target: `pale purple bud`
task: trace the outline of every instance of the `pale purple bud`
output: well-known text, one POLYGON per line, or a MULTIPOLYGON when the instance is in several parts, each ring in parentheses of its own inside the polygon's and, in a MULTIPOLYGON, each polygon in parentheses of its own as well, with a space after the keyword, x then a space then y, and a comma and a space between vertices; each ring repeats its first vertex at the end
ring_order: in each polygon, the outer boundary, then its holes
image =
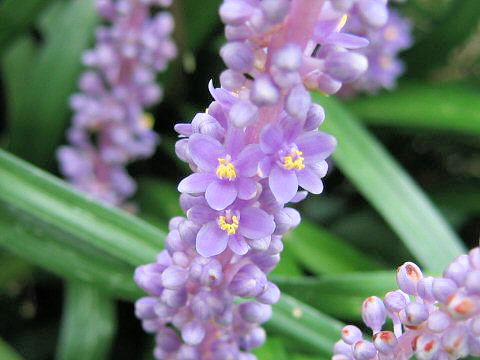
POLYGON ((146 333, 155 333, 160 329, 163 327, 163 326, 157 317, 153 319, 148 319, 142 320, 142 327, 146 333))
POLYGON ((244 73, 248 73, 252 69, 254 61, 254 55, 251 47, 245 43, 239 42, 229 42, 222 47, 220 51, 220 55, 227 66, 232 70, 244 73))
POLYGON ((279 254, 271 255, 260 253, 252 256, 251 259, 263 272, 268 273, 272 271, 280 261, 280 256, 279 254))
POLYGON ((253 31, 250 27, 245 25, 237 26, 227 25, 225 28, 225 36, 228 41, 243 41, 251 37, 253 33, 253 31))
POLYGON ((478 302, 475 298, 467 296, 457 293, 452 296, 448 298, 448 302, 447 307, 449 313, 453 319, 458 320, 465 320, 471 317, 478 312, 479 308, 478 302))
POLYGON ((135 314, 137 318, 142 319, 149 319, 156 318, 156 314, 155 313, 154 308, 158 301, 155 297, 143 297, 135 302, 135 314))
POLYGON ((435 278, 433 284, 432 289, 434 296, 436 300, 442 303, 447 303, 449 297, 453 295, 457 290, 457 286, 453 280, 444 278, 435 278))
POLYGON ((168 233, 166 238, 165 240, 167 248, 171 251, 181 251, 185 249, 185 243, 180 235, 179 231, 177 230, 173 230, 168 233))
POLYGON ((304 126, 304 131, 308 131, 315 130, 322 124, 325 118, 325 113, 323 107, 317 104, 312 104, 309 109, 308 111, 306 120, 304 126))
POLYGON ((465 280, 465 287, 468 292, 468 293, 477 295, 480 294, 480 271, 476 270, 478 271, 473 271, 469 272, 465 280))
POLYGON ((174 264, 184 268, 188 267, 190 260, 188 256, 183 252, 176 251, 178 252, 174 252, 172 256, 172 261, 174 264))
POLYGON ((406 297, 401 291, 397 290, 397 291, 388 292, 385 296, 384 301, 385 306, 389 312, 396 313, 397 313, 405 308, 407 304, 407 300, 406 297))
POLYGON ((441 345, 440 339, 436 335, 425 333, 416 338, 415 343, 415 348, 416 350, 415 355, 418 360, 429 360, 433 358, 440 349, 441 345))
POLYGON ((169 231, 176 230, 177 230, 179 225, 186 220, 184 217, 180 216, 177 216, 170 219, 168 226, 169 231))
POLYGON ((280 290, 274 283, 270 282, 268 282, 266 288, 261 294, 256 297, 256 300, 264 304, 274 305, 280 298, 280 290))
POLYGON ((188 139, 179 139, 175 144, 175 152, 178 158, 183 161, 188 162, 190 158, 188 147, 188 139))
POLYGON ((184 269, 177 266, 171 266, 163 271, 161 278, 162 280, 162 285, 166 288, 174 290, 179 289, 185 284, 188 279, 188 271, 184 269))
POLYGON ((267 281, 265 274, 256 266, 252 264, 249 264, 242 267, 233 278, 229 285, 229 289, 232 294, 243 297, 254 297, 258 295, 264 291, 267 281))
POLYGON ((266 254, 273 255, 280 254, 283 250, 284 247, 281 236, 275 236, 275 235, 271 237, 271 240, 269 248, 266 252, 266 254))
POLYGON ((218 286, 222 282, 223 278, 222 265, 218 260, 214 259, 209 259, 210 261, 204 265, 201 273, 199 279, 200 283, 204 286, 218 286))
POLYGON ((353 355, 356 360, 370 360, 376 356, 377 352, 377 351, 375 347, 371 342, 364 340, 358 340, 353 346, 353 355))
POLYGON ((450 317, 444 312, 440 310, 435 310, 430 314, 428 319, 427 326, 432 332, 436 333, 440 333, 442 332, 450 326, 451 322, 450 317))
POLYGON ((251 15, 253 11, 253 7, 246 2, 242 1, 226 1, 220 6, 219 13, 222 20, 225 24, 236 25, 240 25, 246 21, 251 15))
POLYGON ((424 321, 428 319, 429 314, 428 307, 424 304, 416 302, 410 302, 404 310, 400 311, 399 315, 400 319, 405 325, 412 326, 417 326, 424 322, 424 321))
POLYGON ((242 73, 233 71, 233 70, 228 69, 224 71, 223 71, 220 76, 220 82, 222 87, 228 90, 233 91, 237 90, 241 88, 245 82, 245 78, 243 74, 242 73))
POLYGON ((188 296, 187 292, 185 288, 180 288, 182 289, 176 290, 166 289, 162 292, 161 299, 165 304, 173 308, 178 308, 183 306, 186 304, 188 296))
POLYGON ((311 100, 309 92, 305 88, 302 83, 292 88, 286 99, 286 103, 285 108, 288 114, 302 121, 306 120, 307 114, 311 104, 311 100))
MULTIPOLYGON (((251 329, 248 333, 240 338, 239 343, 240 347, 248 351, 260 347, 265 342, 266 338, 266 333, 264 329, 260 327, 256 327, 251 329)), ((252 358, 256 360, 256 357, 252 358)), ((249 354, 244 354, 247 355, 249 354)))
POLYGON ((169 328, 164 328, 159 331, 159 332, 156 337, 156 343, 158 347, 164 351, 169 352, 173 352, 179 349, 180 345, 180 341, 177 336, 174 330, 173 330, 169 328))
POLYGON ((343 13, 348 11, 352 7, 354 0, 331 0, 332 6, 338 11, 343 12, 343 13))
POLYGON ((175 314, 177 310, 176 308, 169 307, 169 306, 163 303, 160 302, 156 304, 154 309, 155 313, 160 319, 165 318, 171 316, 175 314))
POLYGON ((181 328, 181 335, 184 342, 189 345, 195 346, 201 343, 205 336, 205 330, 200 321, 191 321, 181 328))
POLYGON ((480 270, 480 248, 478 247, 475 248, 471 250, 470 249, 469 256, 468 254, 470 264, 472 267, 478 270, 480 270))
POLYGON ((271 240, 271 236, 268 236, 263 238, 257 239, 250 239, 247 241, 249 246, 253 249, 259 251, 265 251, 269 248, 271 240))
POLYGON ((332 78, 332 77, 326 74, 322 73, 317 76, 316 76, 315 80, 316 86, 317 86, 319 91, 328 94, 334 94, 338 92, 342 86, 342 82, 332 78))
POLYGON ((244 303, 239 306, 239 312, 244 321, 251 323, 256 323, 260 324, 265 322, 269 320, 272 314, 272 310, 271 306, 255 302, 247 302, 249 303, 244 303))
POLYGON ((288 44, 276 52, 273 57, 273 64, 281 70, 286 71, 297 71, 300 67, 302 63, 302 49, 296 44, 288 44))
POLYGON ((340 340, 335 343, 334 348, 333 350, 334 354, 342 354, 347 356, 350 358, 353 356, 352 349, 351 345, 350 345, 346 343, 342 340, 340 340))
POLYGON ((362 307, 362 318, 365 324, 375 333, 380 331, 386 319, 386 310, 384 305, 381 299, 375 296, 371 296, 364 301, 362 307))
POLYGON ((177 354, 177 359, 180 360, 200 360, 200 357, 198 353, 198 350, 194 347, 186 345, 182 345, 179 350, 177 354))
POLYGON ((424 300, 430 302, 434 302, 434 298, 433 294, 432 289, 434 278, 430 276, 420 279, 420 280, 417 284, 417 290, 418 296, 419 296, 424 300))
POLYGON ((182 223, 178 226, 178 231, 182 240, 185 244, 185 246, 193 246, 195 243, 197 234, 199 227, 191 221, 187 220, 182 223))
POLYGON ((342 340, 346 343, 352 345, 357 341, 362 339, 362 333, 359 328, 353 325, 348 325, 343 328, 341 333, 342 335, 342 340))
POLYGON ((260 6, 267 20, 272 23, 276 23, 281 22, 289 11, 290 3, 288 0, 264 0, 260 2, 260 6))
POLYGON ((393 332, 389 331, 381 331, 374 335, 373 340, 374 345, 376 349, 380 352, 384 354, 391 354, 394 350, 397 344, 397 339, 393 332))
POLYGON ((381 0, 362 0, 358 2, 358 7, 359 13, 363 20, 371 26, 378 28, 382 26, 387 22, 388 18, 388 10, 385 2, 381 0))
POLYGON ((201 320, 207 320, 210 314, 209 308, 209 304, 207 302, 208 298, 204 294, 200 293, 193 298, 191 302, 191 309, 196 319, 201 320))
POLYGON ((241 128, 248 126, 252 124, 257 120, 258 116, 258 108, 249 101, 237 101, 231 108, 229 112, 229 117, 232 122, 236 127, 241 128))
POLYGON ((162 279, 161 268, 156 264, 148 264, 136 268, 134 275, 134 280, 138 286, 151 295, 160 296, 163 290, 162 283, 162 279))
POLYGON ((447 329, 443 335, 441 341, 442 341, 443 349, 451 355, 453 359, 456 359, 464 357, 468 355, 468 328, 461 326, 451 328, 447 329))
POLYGON ((256 78, 253 84, 252 89, 250 96, 251 101, 258 106, 272 105, 277 103, 280 97, 280 93, 277 87, 276 87, 268 76, 261 76, 256 78))
POLYGON ((276 226, 274 234, 280 235, 285 233, 294 227, 298 226, 301 220, 300 214, 295 209, 289 208, 284 208, 274 214, 274 218, 276 226))
POLYGON ((356 79, 368 69, 368 61, 366 57, 358 53, 347 51, 337 51, 328 55, 325 62, 326 68, 326 72, 335 79, 341 82, 350 82, 356 79))
POLYGON ((423 278, 423 275, 419 267, 415 264, 411 262, 406 262, 401 266, 397 269, 397 273, 396 278, 400 289, 404 292, 411 295, 417 295, 417 284, 419 280, 423 278))
POLYGON ((473 334, 478 337, 480 336, 480 315, 478 315, 472 319, 470 323, 470 328, 473 334))
POLYGON ((459 262, 457 261, 456 261, 452 263, 444 270, 443 275, 446 278, 448 278, 454 281, 458 286, 462 286, 465 280, 465 278, 467 274, 468 268, 467 268, 459 262))

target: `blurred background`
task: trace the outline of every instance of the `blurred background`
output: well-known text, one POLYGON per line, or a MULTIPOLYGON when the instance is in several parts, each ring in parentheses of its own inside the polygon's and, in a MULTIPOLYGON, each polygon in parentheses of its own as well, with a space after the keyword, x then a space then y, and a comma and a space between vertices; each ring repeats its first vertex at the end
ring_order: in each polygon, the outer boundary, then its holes
MULTIPOLYGON (((395 90, 372 96, 359 96, 345 101, 345 105, 428 195, 469 249, 479 244, 480 223, 480 0, 409 0, 396 7, 413 22, 415 44, 402 54, 407 69, 395 90)), ((77 90, 77 80, 83 68, 80 61, 82 52, 93 45, 94 30, 100 21, 90 0, 0 0, 0 147, 51 173, 59 175, 55 154, 56 148, 66 142, 65 131, 70 122, 69 96, 77 90)), ((140 185, 133 201, 138 215, 164 230, 169 217, 181 214, 175 184, 189 172, 186 166, 175 158, 173 124, 180 122, 189 122, 196 112, 203 111, 211 100, 207 85, 211 78, 218 85, 218 76, 224 67, 217 52, 224 41, 223 28, 217 14, 219 0, 175 0, 172 9, 176 22, 175 38, 180 54, 158 81, 164 85, 165 97, 160 104, 148 110, 155 118, 154 128, 161 136, 161 142, 153 158, 130 164, 129 171, 140 185)), ((284 275, 320 278, 326 273, 340 273, 349 271, 322 257, 325 252, 342 250, 339 242, 355 252, 337 255, 351 257, 355 264, 355 254, 365 254, 367 260, 358 260, 361 270, 384 270, 377 279, 385 279, 390 270, 413 257, 392 227, 378 211, 378 204, 359 190, 358 185, 334 166, 326 181, 325 194, 310 197, 298 207, 305 221, 301 228, 287 236, 282 261, 274 273, 280 281, 284 275)), ((0 249, 0 348, 10 346, 23 358, 34 360, 52 359, 58 351, 58 341, 61 336, 64 287, 62 280, 0 249)), ((114 331, 109 359, 151 359, 152 338, 144 333, 134 315, 131 302, 118 301, 105 325, 108 333, 114 331)), ((363 293, 348 297, 328 292, 328 282, 324 292, 304 293, 302 300, 341 320, 358 322, 363 293)), ((295 344, 272 333, 268 345, 259 351, 260 359, 290 359, 289 353, 308 353, 308 349, 297 349, 295 344)), ((86 326, 97 321, 84 312, 86 326)), ((383 205, 395 209, 396 202, 383 205)), ((288 293, 290 288, 286 282, 282 288, 288 293)), ((402 188, 392 189, 402 194, 402 188)))

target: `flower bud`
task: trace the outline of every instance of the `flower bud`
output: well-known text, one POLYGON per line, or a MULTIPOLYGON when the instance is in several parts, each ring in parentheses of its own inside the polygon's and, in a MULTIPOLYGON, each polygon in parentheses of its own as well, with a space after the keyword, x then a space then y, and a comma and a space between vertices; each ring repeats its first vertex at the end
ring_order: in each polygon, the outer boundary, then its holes
POLYGON ((425 333, 416 338, 415 343, 415 350, 416 348, 415 354, 416 358, 420 360, 429 360, 433 358, 440 349, 441 345, 440 339, 436 335, 425 333))
POLYGON ((370 360, 376 356, 377 352, 377 351, 375 347, 371 342, 364 340, 358 340, 353 346, 353 355, 356 360, 370 360))
POLYGON ((467 274, 468 269, 458 261, 456 261, 452 263, 444 270, 443 275, 443 277, 448 278, 454 281, 458 286, 462 286, 465 280, 465 278, 467 274))
POLYGON ((240 25, 247 21, 252 14, 254 8, 244 1, 228 1, 223 3, 220 7, 219 11, 221 19, 225 24, 234 25, 240 25))
POLYGON ((406 308, 399 313, 400 319, 405 325, 412 326, 417 326, 424 322, 424 321, 428 319, 429 314, 428 307, 424 304, 416 302, 410 302, 406 307, 406 308))
POLYGON ((166 288, 174 290, 180 289, 186 282, 188 278, 188 271, 184 269, 177 266, 171 266, 164 270, 161 277, 162 281, 162 285, 166 288))
POLYGON ((433 294, 436 300, 442 303, 447 303, 449 297, 453 295, 457 290, 457 286, 453 280, 444 278, 435 278, 432 287, 433 294))
POLYGON ((357 341, 362 339, 362 333, 358 327, 351 325, 346 325, 342 330, 342 340, 346 343, 352 345, 357 341))
POLYGON ((441 339, 443 349, 449 353, 453 359, 456 359, 466 357, 468 354, 468 329, 461 326, 453 327, 446 330, 441 339))
POLYGON ((157 264, 148 264, 138 267, 135 271, 134 276, 134 280, 138 286, 148 293, 155 296, 160 296, 163 290, 162 281, 162 271, 161 267, 157 264))
POLYGON ((194 346, 200 344, 205 336, 205 330, 199 321, 191 321, 181 328, 181 335, 184 342, 189 345, 194 346))
POLYGON ((245 82, 245 78, 243 74, 239 72, 236 72, 230 69, 223 71, 220 76, 220 82, 222 87, 228 90, 233 91, 238 89, 242 87, 245 82))
POLYGON ((380 331, 386 319, 386 312, 385 307, 381 299, 375 296, 371 296, 365 300, 362 306, 362 318, 365 324, 375 333, 380 331))
POLYGON ((256 266, 252 264, 249 264, 242 267, 233 278, 229 285, 229 289, 232 294, 246 298, 250 297, 254 297, 258 295, 264 291, 267 281, 265 274, 256 266))
POLYGON ((266 288, 261 294, 256 297, 256 300, 264 304, 272 305, 279 301, 280 295, 280 291, 278 287, 273 283, 272 282, 268 282, 266 288))
POLYGON ((265 17, 270 23, 274 24, 282 21, 287 14, 289 10, 290 6, 290 1, 286 0, 263 0, 260 2, 260 6, 265 17))
POLYGON ((478 270, 480 270, 480 249, 479 247, 473 248, 475 249, 470 250, 468 257, 469 257, 469 262, 472 267, 478 270))
POLYGON ((187 301, 188 296, 185 288, 180 288, 182 289, 176 290, 166 289, 162 292, 161 299, 165 304, 173 308, 179 308, 185 305, 187 301))
POLYGON ((432 332, 436 333, 440 333, 442 332, 450 326, 451 322, 450 317, 444 312, 440 310, 434 310, 430 315, 428 319, 427 326, 432 332))
POLYGON ((286 99, 286 103, 285 108, 288 114, 299 120, 303 121, 306 119, 307 115, 311 102, 310 94, 308 93, 302 83, 292 88, 286 99))
POLYGON ((254 105, 248 101, 237 101, 231 108, 229 112, 229 117, 232 122, 236 127, 241 128, 248 126, 252 124, 257 120, 258 116, 258 108, 254 105))
POLYGON ((468 292, 468 293, 473 294, 479 295, 480 293, 480 271, 473 271, 468 273, 465 280, 465 287, 468 292))
POLYGON ((254 61, 254 55, 252 50, 250 46, 242 42, 229 42, 222 47, 220 51, 220 55, 227 66, 232 70, 244 73, 248 73, 252 69, 254 61))
POLYGON ((154 308, 158 301, 155 297, 143 297, 135 302, 135 315, 140 319, 151 319, 156 318, 156 314, 155 313, 154 308))
POLYGON ((245 351, 250 351, 253 349, 260 347, 265 342, 266 338, 266 334, 265 330, 261 327, 256 327, 252 329, 248 332, 248 333, 241 337, 239 342, 240 348, 247 350, 245 351))
POLYGON ((393 313, 397 313, 405 308, 407 304, 407 300, 406 297, 401 291, 397 290, 397 291, 388 292, 385 296, 384 300, 384 304, 387 310, 393 313))
POLYGON ((251 323, 256 323, 260 324, 265 322, 269 320, 272 314, 272 310, 270 305, 267 305, 255 302, 247 302, 249 303, 244 303, 239 306, 239 310, 240 314, 244 321, 251 323))
POLYGON ((434 278, 430 276, 423 278, 417 283, 417 290, 418 296, 419 296, 425 301, 430 302, 434 302, 435 300, 432 289, 433 283, 434 278))
POLYGON ((401 290, 408 294, 413 295, 417 295, 417 284, 419 280, 423 278, 423 275, 419 267, 415 264, 410 262, 406 262, 401 266, 397 269, 397 282, 401 290))
POLYGON ((316 130, 323 122, 325 118, 325 112, 322 106, 321 106, 317 104, 312 104, 309 109, 308 111, 306 120, 304 126, 304 131, 309 131, 316 130))
POLYGON ((448 299, 447 309, 452 318, 456 320, 465 320, 471 317, 478 312, 479 307, 478 302, 474 298, 462 295, 457 293, 452 296, 448 299))
POLYGON ((368 65, 368 61, 366 57, 357 53, 348 51, 335 51, 327 56, 325 64, 327 73, 333 78, 341 82, 350 82, 356 79, 367 70, 368 65))
POLYGON ((268 76, 260 76, 255 79, 253 84, 250 96, 251 101, 257 106, 261 106, 272 105, 277 103, 280 96, 280 93, 277 87, 276 87, 268 76))
POLYGON ((158 347, 164 351, 169 352, 177 351, 180 346, 180 342, 176 334, 172 329, 168 328, 164 328, 157 334, 156 339, 156 343, 158 347))

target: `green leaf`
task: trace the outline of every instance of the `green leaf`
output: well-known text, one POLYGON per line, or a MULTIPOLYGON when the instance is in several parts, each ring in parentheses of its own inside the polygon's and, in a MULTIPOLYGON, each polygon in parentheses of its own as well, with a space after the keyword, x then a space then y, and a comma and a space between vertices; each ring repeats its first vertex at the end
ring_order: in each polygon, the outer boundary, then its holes
POLYGON ((9 345, 1 338, 0 339, 0 359, 5 360, 22 360, 22 357, 9 345))
POLYGON ((266 323, 266 328, 272 330, 276 333, 287 336, 292 339, 305 346, 310 352, 329 355, 332 351, 335 342, 339 340, 341 331, 343 324, 338 321, 323 314, 311 307, 301 302, 290 296, 283 294, 279 302, 274 305, 274 310, 273 315, 270 321, 266 323))
POLYGON ((116 324, 115 303, 100 290, 89 285, 77 282, 68 282, 66 285, 66 292, 57 355, 57 360, 98 360, 107 359, 115 332, 116 328, 116 324))
POLYGON ((148 214, 163 219, 165 223, 172 217, 184 215, 179 204, 179 193, 176 187, 173 183, 157 178, 143 178, 138 181, 138 190, 136 196, 141 210, 148 214))
POLYGON ((298 262, 305 266, 311 271, 318 274, 328 273, 349 272, 357 270, 368 270, 379 269, 381 266, 373 259, 357 250, 350 245, 326 230, 303 219, 301 224, 293 231, 285 235, 284 242, 286 251, 291 251, 296 257, 298 262), (342 254, 341 258, 338 254, 342 254))
POLYGON ((28 27, 32 24, 38 15, 49 2, 49 0, 27 0, 23 1, 20 7, 18 0, 3 0, 0 4, 0 55, 7 49, 7 45, 21 33, 27 31, 28 27))
POLYGON ((334 154, 334 161, 340 169, 385 219, 390 225, 421 265, 434 272, 439 272, 457 256, 465 252, 461 242, 426 196, 409 176, 386 151, 381 144, 360 125, 354 116, 332 98, 315 95, 314 100, 324 106, 328 117, 326 122, 321 129, 337 137, 338 146, 334 154))
POLYGON ((269 337, 264 345, 254 351, 254 353, 258 360, 287 360, 288 358, 284 345, 281 339, 273 337, 269 337))
POLYGON ((183 8, 185 13, 185 33, 188 48, 189 48, 195 51, 201 47, 208 34, 213 31, 215 24, 219 22, 218 9, 219 5, 219 1, 208 1, 184 0, 183 8))
POLYGON ((31 273, 31 266, 23 260, 10 254, 0 254, 0 262, 1 266, 0 279, 0 294, 8 291, 10 285, 19 283, 24 281, 31 273))
POLYGON ((374 272, 359 272, 355 273, 326 275, 317 278, 309 277, 281 276, 271 276, 271 280, 280 287, 282 291, 308 304, 325 313, 339 318, 351 320, 356 320, 360 319, 361 311, 361 305, 366 298, 373 295, 383 297, 387 292, 398 288, 396 284, 395 275, 394 271, 376 271, 374 272))
POLYGON ((29 51, 18 51, 15 46, 7 53, 3 65, 7 91, 9 142, 9 149, 22 157, 42 166, 53 165, 55 148, 61 143, 69 114, 68 99, 73 91, 81 68, 80 58, 82 52, 87 46, 93 36, 93 28, 97 21, 92 0, 72 0, 53 3, 41 17, 39 26, 45 42, 43 46, 34 47, 31 38, 22 39, 18 45, 25 48, 25 42, 29 43, 29 51))
POLYGON ((373 97, 362 97, 347 103, 347 107, 365 122, 370 125, 379 125, 392 127, 421 128, 431 130, 454 131, 471 135, 472 133, 480 134, 480 91, 472 87, 459 84, 454 85, 440 84, 430 85, 426 84, 404 84, 394 91, 373 97))
MULTIPOLYGON (((18 216, 24 215, 44 233, 44 237, 53 236, 70 242, 79 247, 89 245, 109 254, 123 262, 135 265, 152 261, 161 247, 165 234, 156 228, 120 210, 102 205, 83 196, 52 176, 0 150, 0 202, 3 209, 18 216)), ((21 229, 26 232, 30 229, 21 229)))

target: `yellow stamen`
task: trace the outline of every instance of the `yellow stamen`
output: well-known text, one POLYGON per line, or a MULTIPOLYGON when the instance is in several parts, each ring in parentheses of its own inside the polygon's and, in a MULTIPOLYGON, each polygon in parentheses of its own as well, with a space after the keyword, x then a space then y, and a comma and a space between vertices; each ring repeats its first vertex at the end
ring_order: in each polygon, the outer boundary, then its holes
POLYGON ((347 14, 344 14, 340 20, 335 30, 337 31, 335 32, 340 32, 345 25, 347 21, 348 17, 347 14))
POLYGON ((144 113, 141 118, 140 121, 141 125, 145 128, 150 129, 152 129, 154 124, 154 117, 149 113, 144 113))
POLYGON ((236 173, 235 168, 233 164, 227 161, 228 160, 224 158, 220 158, 218 159, 219 165, 216 171, 216 175, 221 179, 227 179, 231 181, 235 180, 237 176, 236 173))
POLYGON ((286 156, 283 158, 284 162, 284 167, 288 170, 301 170, 305 168, 304 162, 304 158, 300 155, 304 154, 302 152, 297 150, 298 151, 295 151, 293 155, 289 156, 286 156), (295 160, 293 159, 296 158, 295 160))
POLYGON ((220 216, 218 220, 218 224, 220 229, 225 231, 228 235, 235 235, 239 225, 239 221, 237 216, 233 216, 231 217, 232 221, 232 223, 227 223, 226 218, 226 216, 220 216))

